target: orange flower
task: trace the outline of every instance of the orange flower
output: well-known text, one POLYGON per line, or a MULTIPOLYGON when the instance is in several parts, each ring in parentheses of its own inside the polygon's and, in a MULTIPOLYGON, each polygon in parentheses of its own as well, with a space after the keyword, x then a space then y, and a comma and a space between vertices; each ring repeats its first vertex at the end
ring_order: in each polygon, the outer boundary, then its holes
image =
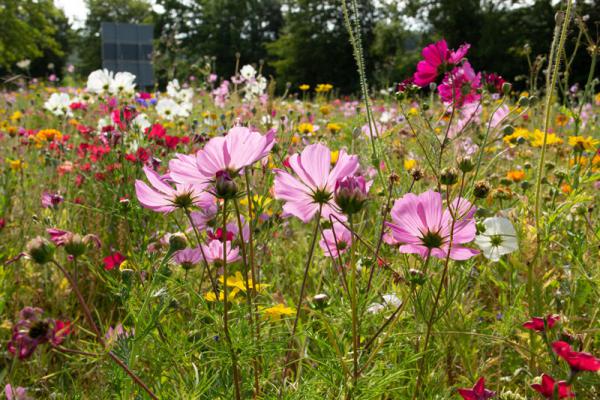
POLYGON ((512 170, 507 173, 507 178, 513 181, 514 182, 519 182, 523 180, 525 176, 525 172, 522 170, 512 170))
POLYGON ((572 191, 571 185, 564 183, 561 187, 561 191, 565 194, 570 194, 572 191))

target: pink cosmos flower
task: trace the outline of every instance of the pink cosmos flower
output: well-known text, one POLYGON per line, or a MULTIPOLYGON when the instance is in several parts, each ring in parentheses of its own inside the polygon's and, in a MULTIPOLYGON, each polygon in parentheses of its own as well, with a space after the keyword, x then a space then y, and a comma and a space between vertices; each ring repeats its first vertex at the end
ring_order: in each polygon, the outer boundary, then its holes
POLYGON ((391 228, 393 237, 402 244, 399 248, 400 253, 418 254, 425 259, 430 251, 431 256, 444 259, 448 256, 450 237, 452 232, 453 214, 456 219, 454 223, 452 238, 452 244, 449 255, 452 260, 466 260, 478 254, 477 250, 461 246, 475 239, 476 227, 473 217, 476 208, 467 200, 463 198, 456 198, 446 210, 443 206, 441 194, 431 190, 419 195, 409 193, 396 200, 391 212, 393 223, 386 223, 391 228))
POLYGON ((174 261, 185 269, 191 269, 195 265, 199 264, 202 258, 201 252, 199 248, 187 248, 182 250, 177 251, 174 255, 174 261))
POLYGON ((205 185, 210 182, 214 182, 219 173, 226 172, 233 177, 242 169, 253 164, 268 155, 275 142, 275 131, 271 130, 264 136, 257 132, 245 127, 237 127, 231 128, 225 137, 214 137, 194 156, 179 156, 169 164, 171 178, 176 182, 183 184, 205 185))
POLYGON ((345 253, 349 248, 352 242, 352 232, 342 224, 336 221, 333 224, 331 229, 325 229, 322 234, 322 238, 319 243, 319 245, 326 255, 333 258, 338 257, 338 255, 345 253))
POLYGON ((482 376, 471 389, 458 389, 459 394, 461 395, 464 400, 486 400, 495 397, 496 393, 485 388, 485 381, 482 376))
MULTIPOLYGON (((223 243, 219 240, 212 240, 206 245, 202 245, 203 250, 206 257, 207 262, 212 263, 223 263, 223 243)), ((232 248, 230 240, 225 244, 227 255, 226 260, 228 264, 237 261, 241 259, 238 248, 232 248)))
POLYGON ((32 400, 32 398, 31 397, 27 395, 27 389, 23 387, 17 387, 13 388, 9 383, 5 387, 5 395, 7 400, 32 400))
POLYGON ((557 382, 550 376, 546 374, 542 374, 542 379, 540 384, 532 384, 531 387, 547 399, 553 399, 554 397, 555 385, 558 389, 558 399, 568 398, 570 397, 572 398, 576 396, 571 390, 570 385, 565 381, 561 381, 557 382))
POLYGON ((344 150, 340 150, 336 165, 331 169, 331 156, 329 148, 318 143, 306 147, 301 154, 293 154, 288 160, 290 167, 298 178, 282 169, 275 169, 275 177, 274 188, 275 198, 286 201, 283 207, 284 212, 297 217, 306 223, 316 214, 321 206, 321 217, 328 218, 332 213, 340 218, 344 218, 333 199, 335 188, 337 181, 354 174, 359 166, 357 155, 348 155, 344 150))
POLYGON ((207 192, 203 191, 203 187, 196 184, 188 184, 176 183, 176 189, 174 189, 157 173, 148 167, 144 167, 144 171, 148 180, 153 187, 149 187, 147 184, 140 180, 136 180, 135 186, 137 198, 143 206, 157 212, 169 213, 178 208, 183 208, 196 205, 201 207, 208 204, 212 200, 207 192))
POLYGON ((465 62, 463 65, 455 68, 445 76, 440 86, 438 86, 438 91, 441 98, 447 104, 453 104, 457 107, 477 101, 481 96, 477 91, 482 88, 481 79, 481 73, 475 73, 469 62, 465 62))
POLYGON ((459 63, 466 54, 471 45, 465 43, 455 51, 449 49, 446 41, 442 40, 427 46, 422 50, 422 55, 424 59, 417 64, 417 70, 414 76, 414 83, 419 86, 423 87, 435 81, 437 77, 450 67, 459 63))

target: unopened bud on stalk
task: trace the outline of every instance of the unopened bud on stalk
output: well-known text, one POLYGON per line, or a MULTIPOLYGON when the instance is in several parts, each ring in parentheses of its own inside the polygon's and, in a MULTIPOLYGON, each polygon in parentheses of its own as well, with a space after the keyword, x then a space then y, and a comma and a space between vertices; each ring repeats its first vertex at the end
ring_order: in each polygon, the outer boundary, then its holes
POLYGON ((184 234, 180 232, 176 232, 178 233, 171 234, 169 237, 169 241, 170 251, 176 251, 185 249, 188 245, 187 240, 184 234))
POLYGON ((512 89, 512 85, 508 82, 504 82, 502 85, 502 92, 506 95, 508 95, 512 89))
POLYGON ((83 255, 86 251, 87 247, 81 235, 76 233, 67 233, 68 237, 66 239, 64 247, 67 254, 76 257, 83 255))
POLYGON ((54 246, 46 239, 42 237, 38 236, 27 243, 26 248, 26 252, 27 256, 35 262, 39 264, 44 264, 49 262, 52 260, 54 252, 54 246))
POLYGON ((422 179, 424 175, 424 174, 422 169, 418 167, 413 167, 415 168, 410 169, 409 173, 410 173, 414 181, 418 181, 422 179))
POLYGON ((440 181, 443 185, 450 186, 451 186, 457 183, 459 173, 457 169, 453 167, 445 167, 441 172, 440 177, 440 181))
POLYGON ((458 166, 460 170, 464 173, 467 173, 473 170, 475 166, 470 156, 463 156, 458 159, 458 166))
POLYGON ((488 182, 484 180, 483 180, 476 182, 474 188, 474 195, 476 198, 483 199, 487 198, 488 195, 490 191, 490 186, 488 182))
POLYGON ((216 176, 215 187, 217 197, 223 199, 232 199, 236 197, 237 191, 237 185, 231 177, 228 172, 224 171, 219 171, 216 176))
POLYGON ((362 208, 367 199, 366 180, 361 176, 348 176, 336 182, 335 193, 335 202, 345 214, 350 215, 359 212, 362 208))
POLYGON ((526 107, 530 104, 530 100, 529 98, 525 96, 521 96, 518 101, 518 106, 521 107, 526 107))

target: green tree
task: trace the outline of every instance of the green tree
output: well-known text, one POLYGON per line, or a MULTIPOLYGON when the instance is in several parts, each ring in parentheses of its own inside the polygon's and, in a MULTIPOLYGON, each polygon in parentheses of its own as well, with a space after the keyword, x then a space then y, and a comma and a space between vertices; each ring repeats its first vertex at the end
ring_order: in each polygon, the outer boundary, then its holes
MULTIPOLYGON (((267 45, 272 63, 277 73, 279 83, 290 82, 295 85, 306 83, 312 85, 320 83, 331 83, 344 93, 355 92, 359 85, 355 62, 347 31, 344 22, 342 10, 339 0, 295 0, 286 2, 285 24, 281 36, 274 42, 267 45)), ((359 0, 359 10, 362 29, 362 42, 366 54, 373 43, 375 22, 377 18, 376 8, 371 0, 359 0)), ((368 73, 372 72, 373 63, 371 57, 366 57, 366 68, 368 73)))
POLYGON ((84 27, 79 31, 78 50, 78 56, 80 60, 79 71, 85 75, 101 67, 102 63, 101 56, 101 42, 100 31, 102 22, 140 23, 153 23, 153 14, 150 3, 146 0, 86 0, 86 4, 88 8, 88 14, 84 27))
POLYGON ((0 0, 0 48, 0 67, 6 70, 13 70, 17 62, 25 59, 34 60, 45 55, 63 56, 64 52, 57 34, 66 27, 59 21, 66 21, 63 12, 56 8, 52 0, 0 0))

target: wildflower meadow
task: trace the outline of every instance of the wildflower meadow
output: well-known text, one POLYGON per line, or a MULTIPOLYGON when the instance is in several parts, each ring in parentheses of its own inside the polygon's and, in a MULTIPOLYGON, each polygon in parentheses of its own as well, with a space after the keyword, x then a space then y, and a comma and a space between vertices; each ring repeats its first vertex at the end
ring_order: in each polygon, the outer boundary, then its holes
POLYGON ((406 81, 380 91, 368 82, 362 42, 360 10, 344 0, 339 3, 361 90, 351 95, 340 94, 334 84, 294 82, 279 91, 258 60, 239 60, 233 76, 221 76, 209 67, 194 79, 174 78, 155 88, 141 88, 132 72, 99 69, 80 79, 23 79, 18 86, 6 86, 0 94, 0 378, 6 399, 503 399, 600 399, 600 209, 600 94, 596 64, 600 49, 570 0, 556 13, 554 37, 547 37, 548 54, 527 81, 514 81, 493 71, 482 71, 470 57, 475 45, 438 39, 423 46, 406 81), (570 56, 565 43, 575 37, 588 56, 588 80, 577 84, 569 81, 570 56))

